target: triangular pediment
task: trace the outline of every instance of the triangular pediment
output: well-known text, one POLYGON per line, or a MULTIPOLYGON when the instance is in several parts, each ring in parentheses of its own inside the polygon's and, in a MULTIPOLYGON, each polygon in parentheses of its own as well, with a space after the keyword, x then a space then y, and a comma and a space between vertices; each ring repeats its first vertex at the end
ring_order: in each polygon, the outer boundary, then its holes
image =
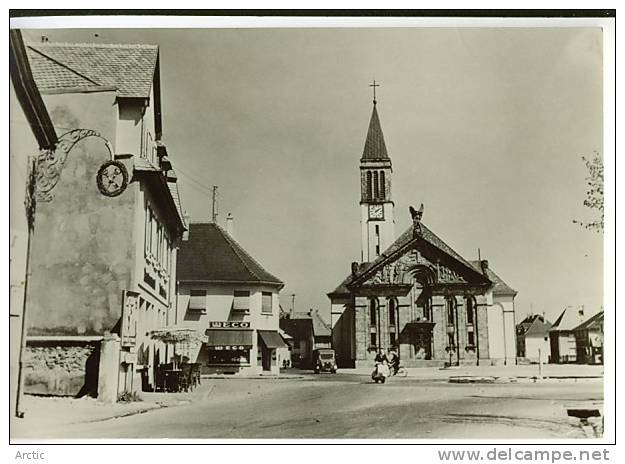
POLYGON ((406 233, 401 236, 398 240, 363 273, 352 280, 351 286, 407 285, 414 283, 415 279, 431 284, 478 285, 490 284, 490 280, 427 229, 423 230, 421 234, 413 234, 411 227, 406 233))

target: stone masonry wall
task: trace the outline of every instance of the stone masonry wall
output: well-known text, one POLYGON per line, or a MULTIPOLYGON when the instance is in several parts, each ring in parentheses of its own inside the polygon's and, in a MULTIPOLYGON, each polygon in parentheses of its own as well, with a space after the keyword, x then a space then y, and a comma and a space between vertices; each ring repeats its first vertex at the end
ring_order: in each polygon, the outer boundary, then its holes
POLYGON ((97 372, 99 360, 99 342, 95 342, 75 344, 47 342, 49 343, 27 346, 25 356, 25 393, 62 396, 82 396, 86 395, 97 396, 97 372))

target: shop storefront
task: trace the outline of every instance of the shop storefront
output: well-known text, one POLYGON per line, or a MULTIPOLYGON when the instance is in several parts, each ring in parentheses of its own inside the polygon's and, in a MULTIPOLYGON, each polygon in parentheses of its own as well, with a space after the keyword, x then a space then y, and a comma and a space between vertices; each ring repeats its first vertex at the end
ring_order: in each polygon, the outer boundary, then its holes
POLYGON ((211 374, 226 374, 249 373, 254 370, 251 360, 255 350, 254 337, 254 331, 250 326, 250 322, 243 322, 211 321, 205 332, 207 339, 202 349, 204 352, 202 358, 202 371, 211 374))
POLYGON ((278 375, 280 370, 277 358, 277 349, 287 347, 278 331, 268 330, 255 330, 251 328, 250 322, 212 321, 205 333, 207 340, 202 348, 199 360, 202 366, 202 372, 207 374, 246 375, 255 375, 264 373, 278 375))

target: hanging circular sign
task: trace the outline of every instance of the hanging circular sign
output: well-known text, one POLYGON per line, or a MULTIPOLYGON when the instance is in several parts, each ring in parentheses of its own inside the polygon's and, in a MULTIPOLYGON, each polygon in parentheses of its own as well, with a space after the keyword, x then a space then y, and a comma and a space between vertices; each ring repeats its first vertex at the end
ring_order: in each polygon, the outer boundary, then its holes
POLYGON ((126 167, 121 161, 112 160, 104 163, 98 170, 96 178, 98 189, 104 196, 113 197, 120 195, 126 188, 128 184, 128 173, 126 167))

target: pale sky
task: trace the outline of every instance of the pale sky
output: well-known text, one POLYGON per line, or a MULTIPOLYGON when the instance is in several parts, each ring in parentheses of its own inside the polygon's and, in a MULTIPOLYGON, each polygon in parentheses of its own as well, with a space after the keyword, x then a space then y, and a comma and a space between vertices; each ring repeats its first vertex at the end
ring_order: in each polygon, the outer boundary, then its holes
POLYGON ((287 283, 280 296, 283 307, 288 310, 294 292, 298 312, 317 307, 329 321, 329 301, 326 296, 349 272, 351 262, 360 258, 359 164, 372 107, 370 81, 378 81, 378 109, 388 151, 393 163, 393 193, 397 236, 410 225, 409 205, 425 204, 423 222, 466 259, 477 259, 477 248, 496 273, 519 292, 515 301, 518 322, 531 310, 545 313, 553 321, 565 305, 585 305, 588 313, 597 312, 602 304, 602 237, 572 223, 572 219, 590 219, 584 202, 586 169, 580 157, 602 151, 602 30, 577 28, 507 29, 394 29, 63 30, 24 31, 25 40, 38 41, 43 34, 53 41, 115 43, 150 43, 159 45, 163 106, 163 137, 179 177, 183 206, 196 222, 210 219, 210 187, 219 185, 219 221, 223 226, 228 211, 235 216, 235 238, 269 271, 287 283))

